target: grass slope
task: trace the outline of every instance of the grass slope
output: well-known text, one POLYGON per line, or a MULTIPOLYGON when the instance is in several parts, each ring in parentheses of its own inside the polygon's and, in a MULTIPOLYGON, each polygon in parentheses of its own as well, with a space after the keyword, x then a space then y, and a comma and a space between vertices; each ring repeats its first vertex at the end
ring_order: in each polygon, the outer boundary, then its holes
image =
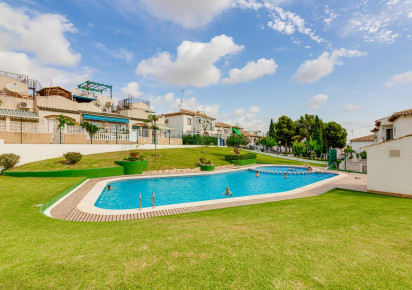
MULTIPOLYGON (((179 168, 195 168, 201 156, 212 161, 216 165, 226 165, 231 163, 224 160, 224 155, 233 154, 233 148, 205 147, 205 153, 201 153, 201 148, 192 148, 164 149, 158 150, 159 157, 153 157, 154 150, 137 150, 149 160, 149 165, 148 170, 157 170, 179 168)), ((96 168, 113 167, 117 165, 113 164, 115 160, 122 160, 129 155, 129 151, 115 152, 85 155, 80 162, 74 165, 61 163, 66 160, 63 158, 50 159, 27 164, 13 169, 10 171, 35 171, 58 170, 73 169, 96 168)), ((268 163, 294 165, 307 163, 305 162, 297 162, 293 160, 287 160, 259 154, 257 160, 258 163, 268 163)), ((319 164, 312 164, 315 166, 319 166, 319 164)))
POLYGON ((321 196, 241 207, 132 221, 101 223, 84 223, 55 220, 40 214, 37 204, 46 202, 81 178, 16 178, 0 176, 0 288, 179 288, 315 288, 319 287, 336 288, 373 288, 412 289, 412 200, 341 190, 335 190, 321 196))

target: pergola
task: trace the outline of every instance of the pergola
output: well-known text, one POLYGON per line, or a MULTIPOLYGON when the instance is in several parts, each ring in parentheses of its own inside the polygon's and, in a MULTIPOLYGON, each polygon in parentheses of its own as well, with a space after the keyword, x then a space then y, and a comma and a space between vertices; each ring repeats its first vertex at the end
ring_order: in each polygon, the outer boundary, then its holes
POLYGON ((83 83, 78 85, 78 88, 84 90, 102 93, 104 91, 108 89, 110 89, 110 97, 112 100, 112 87, 113 86, 100 83, 90 81, 86 81, 83 83))

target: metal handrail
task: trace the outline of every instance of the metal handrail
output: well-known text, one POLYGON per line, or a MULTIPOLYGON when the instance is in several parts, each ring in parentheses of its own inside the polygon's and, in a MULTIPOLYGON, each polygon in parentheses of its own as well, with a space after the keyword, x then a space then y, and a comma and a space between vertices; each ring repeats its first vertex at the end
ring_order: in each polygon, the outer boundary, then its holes
POLYGON ((338 165, 337 162, 333 162, 332 164, 326 167, 326 169, 330 169, 330 167, 331 167, 335 164, 337 169, 338 165))

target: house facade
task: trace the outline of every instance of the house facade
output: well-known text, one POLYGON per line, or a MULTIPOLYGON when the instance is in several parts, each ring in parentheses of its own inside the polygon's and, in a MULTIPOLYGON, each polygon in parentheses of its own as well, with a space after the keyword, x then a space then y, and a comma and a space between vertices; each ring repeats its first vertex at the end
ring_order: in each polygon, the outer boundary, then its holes
POLYGON ((390 140, 399 138, 407 135, 412 134, 412 109, 407 109, 409 110, 405 110, 393 113, 391 116, 376 120, 375 123, 375 128, 370 131, 374 133, 374 143, 378 143, 385 142, 390 140))
POLYGON ((180 109, 180 111, 178 112, 164 114, 164 121, 165 125, 171 127, 177 131, 186 134, 203 134, 203 130, 202 124, 207 123, 207 127, 206 132, 207 135, 212 135, 215 130, 215 123, 216 119, 198 111, 193 111, 184 109, 180 109))
POLYGON ((362 148, 373 144, 375 143, 375 139, 374 134, 370 134, 372 135, 369 135, 352 139, 350 141, 351 146, 353 150, 357 153, 364 151, 362 148))
POLYGON ((153 130, 152 126, 145 122, 150 114, 156 113, 150 110, 150 101, 129 97, 119 101, 116 105, 111 97, 111 86, 94 82, 87 81, 70 90, 59 87, 51 87, 43 88, 36 80, 30 80, 27 76, 4 72, 0 72, 0 138, 6 143, 55 143, 76 144, 97 143, 95 144, 125 143, 154 144, 153 132, 158 133, 157 144, 181 144, 181 138, 170 138, 170 132, 174 129, 165 125, 163 116, 159 116, 157 123, 157 130, 153 130), (86 122, 98 128, 98 132, 88 132, 79 125, 86 122), (74 125, 66 125, 60 129, 58 119, 62 115, 74 125), (110 96, 106 95, 110 89, 110 96))

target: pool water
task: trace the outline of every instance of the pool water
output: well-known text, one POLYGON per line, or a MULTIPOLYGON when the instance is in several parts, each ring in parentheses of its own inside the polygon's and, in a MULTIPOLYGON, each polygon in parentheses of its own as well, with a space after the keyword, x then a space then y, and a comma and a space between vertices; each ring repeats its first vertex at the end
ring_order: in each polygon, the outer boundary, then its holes
MULTIPOLYGON (((286 178, 280 174, 266 174, 262 173, 259 177, 255 176, 256 172, 251 170, 242 170, 239 171, 206 175, 152 178, 142 179, 132 179, 109 183, 113 189, 109 190, 105 189, 101 194, 95 204, 96 207, 104 209, 134 209, 139 208, 139 195, 141 192, 142 198, 142 208, 148 207, 152 207, 152 192, 155 192, 155 205, 159 206, 219 199, 229 199, 235 197, 240 197, 288 191, 310 184, 336 176, 328 173, 300 175, 290 175, 286 178), (233 194, 230 196, 224 194, 227 186, 233 194)), ((293 167, 274 167, 270 170, 277 171, 287 171, 287 168, 293 167)), ((269 170, 269 167, 262 168, 260 169, 269 170)))

